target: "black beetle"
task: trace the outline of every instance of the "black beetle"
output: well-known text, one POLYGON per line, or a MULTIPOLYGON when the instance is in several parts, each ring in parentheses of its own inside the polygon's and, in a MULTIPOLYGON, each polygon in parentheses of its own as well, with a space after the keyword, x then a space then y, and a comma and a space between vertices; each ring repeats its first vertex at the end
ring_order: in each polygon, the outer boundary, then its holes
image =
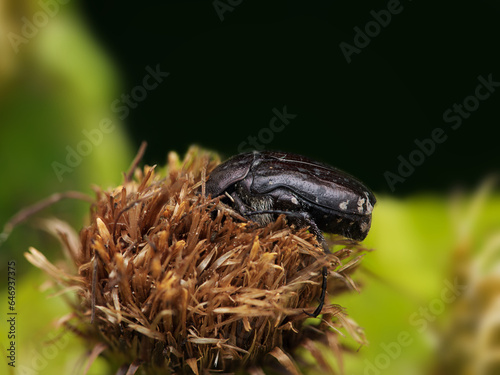
MULTIPOLYGON (((289 221, 299 226, 308 226, 311 232, 316 235, 326 253, 330 252, 321 231, 336 234, 359 241, 366 237, 370 229, 372 209, 376 202, 373 193, 354 177, 342 171, 299 155, 273 151, 256 151, 235 156, 215 168, 211 173, 206 183, 206 194, 213 197, 224 195, 230 198, 232 206, 241 214, 252 219, 262 225, 269 223, 279 214, 285 214, 289 221)), ((318 308, 310 315, 316 316, 321 312, 326 292, 327 270, 324 266, 322 291, 318 308)))

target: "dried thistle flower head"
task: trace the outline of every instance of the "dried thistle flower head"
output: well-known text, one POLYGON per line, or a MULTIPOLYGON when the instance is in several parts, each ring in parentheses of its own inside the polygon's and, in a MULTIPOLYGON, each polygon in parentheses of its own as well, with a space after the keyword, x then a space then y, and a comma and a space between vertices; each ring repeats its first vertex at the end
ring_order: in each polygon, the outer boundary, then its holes
POLYGON ((46 271, 64 287, 78 290, 78 299, 72 319, 64 320, 84 338, 93 351, 91 357, 102 355, 128 375, 140 368, 144 374, 169 373, 201 373, 207 370, 229 371, 268 363, 282 366, 288 371, 296 371, 294 349, 301 345, 311 351, 321 369, 333 372, 318 346, 320 342, 339 355, 338 328, 343 327, 362 344, 364 339, 360 330, 344 313, 340 306, 326 304, 323 310, 323 319, 315 325, 304 325, 305 312, 314 310, 321 287, 321 268, 326 265, 335 277, 335 283, 330 283, 330 295, 354 284, 349 276, 360 259, 361 245, 344 239, 335 240, 339 249, 328 255, 323 252, 315 237, 304 228, 289 226, 284 216, 264 227, 238 217, 216 199, 209 199, 199 192, 207 175, 220 161, 215 155, 191 147, 182 163, 171 153, 165 174, 157 173, 155 167, 136 168, 134 178, 126 176, 124 184, 109 191, 96 190, 97 198, 91 209, 90 225, 81 230, 79 239, 68 228, 54 222, 72 263, 64 270, 56 268, 39 252, 32 247, 26 256, 30 262, 46 271))

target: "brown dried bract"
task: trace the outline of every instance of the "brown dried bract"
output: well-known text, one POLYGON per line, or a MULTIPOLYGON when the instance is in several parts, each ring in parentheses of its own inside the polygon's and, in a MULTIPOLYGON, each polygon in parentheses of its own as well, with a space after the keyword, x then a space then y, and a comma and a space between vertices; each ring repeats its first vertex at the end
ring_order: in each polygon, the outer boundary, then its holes
POLYGON ((145 373, 202 373, 208 370, 230 371, 244 367, 257 371, 255 366, 265 362, 286 368, 297 363, 292 362, 295 347, 302 346, 312 352, 320 369, 332 371, 316 345, 321 342, 340 356, 337 328, 342 326, 361 343, 364 339, 357 326, 345 316, 340 306, 325 304, 323 318, 317 325, 302 325, 307 316, 303 311, 314 311, 321 286, 321 268, 326 264, 336 280, 335 286, 340 290, 352 284, 349 274, 360 260, 359 253, 363 249, 356 243, 339 239, 337 243, 340 249, 327 256, 307 229, 289 226, 284 215, 265 227, 243 220, 228 207, 223 206, 217 197, 207 198, 201 193, 204 179, 220 160, 211 154, 192 147, 181 165, 175 154, 170 154, 166 173, 157 173, 155 167, 136 168, 134 178, 126 178, 124 184, 110 191, 97 190, 97 199, 92 206, 90 225, 81 230, 79 241, 71 240, 71 231, 58 231, 77 270, 77 274, 57 269, 33 248, 27 257, 32 263, 45 270, 63 286, 78 290, 75 319, 67 323, 81 334, 99 354, 122 366, 119 371, 133 373, 140 368, 145 373))

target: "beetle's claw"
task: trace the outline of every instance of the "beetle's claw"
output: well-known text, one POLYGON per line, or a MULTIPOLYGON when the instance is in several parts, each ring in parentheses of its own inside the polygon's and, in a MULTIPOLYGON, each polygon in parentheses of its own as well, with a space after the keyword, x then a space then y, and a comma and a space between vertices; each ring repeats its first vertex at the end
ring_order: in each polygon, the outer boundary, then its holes
POLYGON ((317 316, 321 314, 321 311, 323 307, 324 303, 324 300, 322 303, 320 300, 320 305, 311 313, 306 312, 308 311, 303 310, 303 312, 307 315, 312 318, 316 318, 317 316))

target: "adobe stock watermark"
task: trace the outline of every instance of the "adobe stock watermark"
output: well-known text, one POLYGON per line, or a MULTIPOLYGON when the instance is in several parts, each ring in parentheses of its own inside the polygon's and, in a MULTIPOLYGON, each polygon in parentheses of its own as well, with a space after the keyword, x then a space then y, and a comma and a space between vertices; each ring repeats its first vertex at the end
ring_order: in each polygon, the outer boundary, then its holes
POLYGON ((37 5, 41 8, 32 15, 31 19, 25 16, 21 17, 21 35, 11 32, 7 33, 7 37, 16 54, 18 53, 22 44, 26 44, 38 34, 41 29, 47 26, 51 18, 53 18, 60 12, 60 5, 68 4, 71 0, 39 0, 37 5))
MULTIPOLYGON (((466 285, 460 285, 456 277, 453 283, 448 280, 444 280, 444 286, 441 290, 439 297, 432 299, 427 305, 419 307, 417 311, 411 314, 408 318, 409 324, 416 329, 416 334, 423 334, 427 329, 430 323, 434 322, 445 310, 446 306, 455 301, 467 289, 466 285)), ((383 371, 388 369, 393 361, 400 357, 404 348, 411 346, 414 342, 414 338, 410 332, 406 331, 401 331, 393 341, 388 343, 380 343, 381 352, 371 361, 367 359, 364 360, 365 366, 363 375, 378 375, 383 374, 383 371)))
POLYGON ((378 11, 372 10, 370 12, 372 19, 366 23, 362 29, 356 25, 353 29, 355 33, 354 35, 352 44, 342 41, 339 46, 348 64, 351 63, 353 54, 360 54, 364 48, 366 48, 371 42, 371 41, 379 35, 383 28, 388 27, 391 22, 393 16, 401 13, 404 9, 404 7, 399 0, 389 0, 387 4, 386 8, 378 11))
POLYGON ((36 349, 32 349, 27 360, 18 366, 16 374, 29 375, 36 375, 40 372, 46 369, 49 364, 49 361, 53 360, 64 351, 68 344, 69 340, 69 330, 66 330, 62 335, 58 335, 54 332, 49 333, 48 340, 41 345, 36 349))
MULTIPOLYGON (((67 152, 64 164, 57 161, 52 162, 52 167, 59 181, 62 182, 64 173, 70 173, 77 167, 78 167, 86 156, 90 155, 94 148, 101 144, 105 135, 113 132, 117 128, 110 118, 103 118, 96 128, 90 130, 82 129, 83 139, 73 147, 69 145, 65 147, 67 152)), ((135 109, 142 102, 148 97, 148 92, 157 88, 170 73, 161 71, 159 63, 154 69, 147 65, 145 69, 147 73, 144 77, 141 84, 132 88, 129 94, 122 94, 120 98, 113 101, 110 106, 110 110, 118 115, 119 120, 124 120, 129 114, 131 109, 135 109)))
POLYGON ((235 8, 236 7, 241 4, 243 0, 214 0, 212 4, 221 22, 223 22, 225 18, 223 13, 229 12, 233 12, 235 8))
MULTIPOLYGON (((420 166, 435 152, 437 145, 445 142, 448 138, 447 132, 444 128, 436 127, 431 132, 430 137, 421 140, 417 139, 414 140, 415 147, 406 157, 400 154, 397 158, 399 163, 395 172, 386 170, 383 175, 391 191, 394 192, 397 183, 403 183, 415 172, 416 168, 420 166)), ((471 114, 478 110, 481 101, 487 100, 496 90, 500 86, 500 82, 494 81, 491 72, 486 78, 481 75, 477 77, 478 84, 477 84, 473 95, 470 95, 463 99, 461 103, 455 103, 443 112, 443 119, 446 124, 452 124, 448 126, 453 130, 459 129, 465 119, 470 118, 471 114)))
POLYGON ((239 144, 237 149, 239 153, 249 152, 255 150, 261 151, 264 150, 265 146, 273 141, 275 134, 284 130, 286 126, 290 124, 290 120, 296 119, 297 114, 288 113, 286 104, 281 111, 276 108, 271 109, 274 115, 269 122, 268 126, 260 129, 257 134, 257 136, 248 136, 247 139, 239 144))

